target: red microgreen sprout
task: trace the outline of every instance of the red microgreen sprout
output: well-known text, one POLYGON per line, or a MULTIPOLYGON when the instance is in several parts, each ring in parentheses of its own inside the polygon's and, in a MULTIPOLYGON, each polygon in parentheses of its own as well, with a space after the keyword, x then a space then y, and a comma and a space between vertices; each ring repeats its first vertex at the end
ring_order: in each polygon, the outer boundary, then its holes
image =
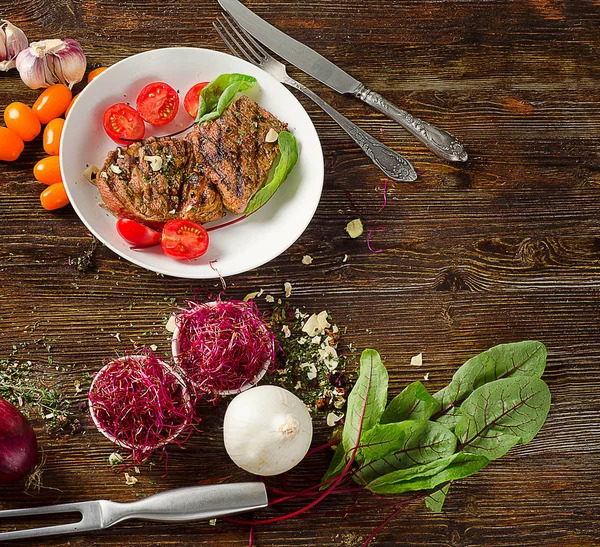
POLYGON ((369 230, 367 234, 367 245, 369 249, 372 253, 381 253, 386 251, 382 249, 374 249, 371 245, 371 240, 372 234, 376 231, 385 231, 385 228, 382 226, 378 226, 377 228, 369 230))
POLYGON ((181 377, 152 353, 148 352, 143 354, 127 356, 110 361, 95 377, 89 392, 89 408, 94 424, 103 434, 117 445, 130 451, 133 464, 138 464, 147 460, 154 451, 172 442, 182 443, 186 439, 176 440, 183 432, 191 433, 192 425, 195 419, 195 413, 187 387, 181 377))
POLYGON ((180 367, 185 373, 198 396, 215 402, 222 395, 234 394, 254 385, 270 367, 275 365, 277 339, 263 319, 255 303, 236 300, 226 301, 217 300, 209 303, 191 303, 177 318, 178 331, 175 335, 174 354, 180 367))

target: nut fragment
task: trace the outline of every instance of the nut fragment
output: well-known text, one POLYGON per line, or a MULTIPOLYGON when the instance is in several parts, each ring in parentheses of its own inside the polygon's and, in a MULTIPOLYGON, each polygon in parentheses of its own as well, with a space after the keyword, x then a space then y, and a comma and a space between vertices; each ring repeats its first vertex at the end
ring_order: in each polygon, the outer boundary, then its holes
POLYGON ((158 156, 144 156, 144 161, 146 161, 150 162, 150 166, 153 172, 154 171, 155 172, 160 171, 163 165, 163 161, 162 157, 158 156))
POLYGON ((265 142, 270 143, 276 142, 278 139, 279 133, 272 128, 271 127, 265 137, 265 142))
POLYGON ((95 185, 96 183, 96 178, 99 171, 98 167, 94 165, 90 165, 84 170, 83 174, 86 179, 87 180, 91 183, 95 185))

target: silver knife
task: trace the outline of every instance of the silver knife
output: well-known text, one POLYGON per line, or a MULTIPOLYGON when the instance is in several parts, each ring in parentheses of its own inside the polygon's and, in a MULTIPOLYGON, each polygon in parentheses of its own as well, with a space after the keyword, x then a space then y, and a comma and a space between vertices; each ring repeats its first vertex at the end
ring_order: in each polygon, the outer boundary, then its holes
POLYGON ((248 33, 289 62, 338 92, 344 94, 352 94, 400 124, 442 158, 452 161, 466 161, 468 157, 463 146, 456 137, 420 119, 397 107, 375 92, 370 90, 363 84, 327 59, 310 48, 287 35, 262 19, 237 0, 218 0, 223 9, 233 17, 248 33))
POLYGON ((260 482, 250 482, 189 487, 167 491, 130 503, 119 503, 103 500, 73 503, 27 509, 17 509, 0 511, 0 519, 71 513, 81 513, 81 519, 74 523, 11 531, 0 533, 0 542, 14 540, 84 532, 105 529, 129 519, 138 519, 165 522, 185 522, 215 518, 267 507, 268 501, 265 485, 260 482))

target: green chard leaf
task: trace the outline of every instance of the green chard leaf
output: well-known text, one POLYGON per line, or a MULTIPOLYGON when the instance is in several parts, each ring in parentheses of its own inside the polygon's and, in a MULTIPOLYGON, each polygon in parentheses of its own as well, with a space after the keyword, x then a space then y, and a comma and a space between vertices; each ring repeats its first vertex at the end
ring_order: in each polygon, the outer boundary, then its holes
POLYGON ((545 368, 547 354, 546 347, 539 341, 523 341, 522 342, 498 345, 470 359, 459 368, 448 385, 432 396, 441 404, 441 410, 433 415, 433 419, 451 428, 455 426, 460 417, 458 408, 465 399, 478 388, 485 384, 499 379, 520 376, 540 378, 545 368))
POLYGON ((258 210, 273 197, 273 195, 282 184, 296 164, 298 160, 298 144, 295 137, 287 131, 281 131, 276 139, 279 146, 280 157, 272 179, 259 190, 249 201, 243 214, 248 215, 258 210))
POLYGON ((376 426, 385 408, 387 399, 388 377, 387 371, 381 360, 379 353, 371 349, 365 349, 362 353, 360 361, 360 374, 347 400, 346 420, 342 434, 343 446, 346 451, 353 450, 357 443, 362 433, 376 426), (362 412, 363 406, 365 410, 363 417, 362 412))
POLYGON ((441 511, 450 487, 450 483, 448 483, 442 487, 437 489, 424 499, 425 506, 431 511, 436 513, 440 513, 441 511))
POLYGON ((343 471, 347 463, 346 450, 341 442, 337 447, 329 467, 322 479, 323 484, 324 483, 335 477, 339 476, 343 471))
POLYGON ((391 424, 381 424, 363 433, 357 458, 359 467, 355 475, 358 483, 368 483, 377 478, 399 469, 405 469, 420 464, 427 464, 453 454, 456 450, 457 440, 454 434, 442 424, 421 420, 409 420, 391 424))
POLYGON ((417 381, 410 384, 399 394, 395 398, 391 400, 381 417, 380 424, 400 422, 404 420, 427 420, 436 412, 440 410, 440 404, 427 390, 421 382, 417 381))
POLYGON ((200 123, 217 118, 222 115, 225 109, 233 100, 238 92, 243 92, 255 86, 258 82, 254 77, 242 74, 233 73, 231 74, 222 74, 208 84, 200 93, 198 114, 195 122, 200 123))
POLYGON ((498 380, 484 385, 475 390, 460 407, 461 416, 455 427, 455 433, 459 441, 459 449, 467 453, 483 455, 490 460, 498 459, 516 444, 525 444, 532 440, 545 422, 550 407, 551 397, 549 389, 542 379, 523 376, 519 376, 498 380))
POLYGON ((369 483, 366 487, 373 492, 384 494, 398 494, 408 492, 433 489, 440 485, 472 475, 487 465, 490 461, 484 456, 459 452, 427 464, 399 470, 385 475, 369 483))

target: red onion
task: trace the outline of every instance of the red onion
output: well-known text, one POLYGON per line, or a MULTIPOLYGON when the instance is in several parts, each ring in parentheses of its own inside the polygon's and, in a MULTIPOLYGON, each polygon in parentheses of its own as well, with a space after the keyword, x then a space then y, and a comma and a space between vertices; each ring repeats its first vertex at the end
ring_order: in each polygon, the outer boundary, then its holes
POLYGON ((27 476, 33 469, 37 461, 37 442, 35 434, 31 426, 24 416, 10 403, 0 398, 0 484, 5 484, 15 482, 27 476))

